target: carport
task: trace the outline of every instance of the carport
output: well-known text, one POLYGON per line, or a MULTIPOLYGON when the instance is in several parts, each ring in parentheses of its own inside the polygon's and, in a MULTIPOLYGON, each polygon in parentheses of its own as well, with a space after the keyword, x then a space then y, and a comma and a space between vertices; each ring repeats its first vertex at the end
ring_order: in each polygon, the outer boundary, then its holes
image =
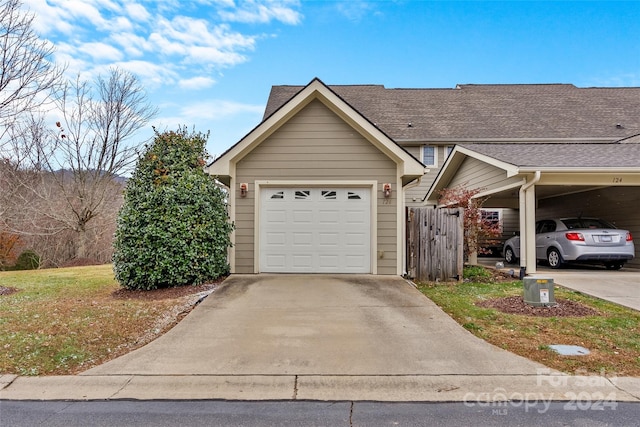
MULTIPOLYGON (((635 136, 615 143, 585 143, 581 141, 556 143, 542 142, 516 143, 480 143, 456 145, 425 197, 425 203, 438 205, 438 194, 442 189, 460 186, 480 192, 475 197, 489 197, 483 207, 492 208, 510 208, 518 210, 521 247, 520 264, 529 275, 536 272, 535 224, 537 215, 542 216, 599 216, 614 222, 618 227, 630 230, 633 235, 640 236, 640 212, 637 208, 640 201, 640 152, 639 137, 635 136)), ((636 245, 636 257, 631 265, 640 266, 638 252, 640 245, 636 245)))

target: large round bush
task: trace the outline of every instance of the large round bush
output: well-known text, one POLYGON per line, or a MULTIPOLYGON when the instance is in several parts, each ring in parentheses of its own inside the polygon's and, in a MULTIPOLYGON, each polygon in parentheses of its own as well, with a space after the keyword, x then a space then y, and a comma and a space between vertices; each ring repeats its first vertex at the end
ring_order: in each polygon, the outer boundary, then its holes
POLYGON ((213 178, 204 172, 206 135, 198 133, 188 133, 186 129, 180 129, 176 132, 156 133, 153 143, 145 148, 139 159, 134 172, 126 187, 124 203, 119 213, 114 246, 114 269, 116 278, 124 288, 149 290, 157 288, 183 285, 200 284, 227 274, 229 270, 227 255, 232 227, 227 215, 225 191, 213 178))

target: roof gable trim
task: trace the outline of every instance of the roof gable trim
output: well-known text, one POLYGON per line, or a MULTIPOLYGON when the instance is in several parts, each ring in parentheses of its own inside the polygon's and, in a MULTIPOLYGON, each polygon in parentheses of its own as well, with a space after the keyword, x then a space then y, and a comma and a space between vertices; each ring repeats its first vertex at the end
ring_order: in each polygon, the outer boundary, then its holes
POLYGON ((423 202, 432 199, 434 194, 447 186, 451 181, 465 158, 471 157, 499 168, 505 170, 507 177, 512 177, 520 173, 519 167, 476 152, 468 148, 458 145, 456 145, 439 172, 424 198, 423 202))
POLYGON ((229 176, 235 163, 240 160, 313 100, 319 100, 332 111, 365 137, 370 142, 402 167, 401 174, 420 176, 424 173, 425 166, 370 122, 317 78, 316 78, 304 88, 252 130, 242 139, 210 164, 206 169, 209 174, 221 176, 229 176))

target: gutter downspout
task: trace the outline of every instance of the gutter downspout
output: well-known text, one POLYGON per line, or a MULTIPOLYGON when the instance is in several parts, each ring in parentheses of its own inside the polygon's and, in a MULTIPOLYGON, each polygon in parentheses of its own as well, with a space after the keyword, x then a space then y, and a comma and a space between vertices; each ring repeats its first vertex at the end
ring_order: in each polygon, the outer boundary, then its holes
POLYGON ((527 272, 536 273, 535 234, 535 184, 541 180, 541 171, 536 171, 532 180, 522 185, 519 191, 519 201, 520 241, 520 278, 522 279, 527 272), (530 268, 526 268, 530 258, 534 259, 533 260, 530 268), (529 242, 529 237, 533 237, 533 242, 529 242), (529 247, 533 244, 532 249, 529 247))

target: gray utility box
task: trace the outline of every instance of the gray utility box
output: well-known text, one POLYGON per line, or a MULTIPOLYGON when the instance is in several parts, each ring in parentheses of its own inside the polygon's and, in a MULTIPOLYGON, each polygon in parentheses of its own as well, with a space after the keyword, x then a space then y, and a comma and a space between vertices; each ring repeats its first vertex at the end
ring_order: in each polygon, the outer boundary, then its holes
POLYGON ((542 278, 526 277, 523 279, 524 287, 524 302, 533 306, 551 306, 556 305, 554 294, 554 283, 553 279, 547 278, 542 278))

